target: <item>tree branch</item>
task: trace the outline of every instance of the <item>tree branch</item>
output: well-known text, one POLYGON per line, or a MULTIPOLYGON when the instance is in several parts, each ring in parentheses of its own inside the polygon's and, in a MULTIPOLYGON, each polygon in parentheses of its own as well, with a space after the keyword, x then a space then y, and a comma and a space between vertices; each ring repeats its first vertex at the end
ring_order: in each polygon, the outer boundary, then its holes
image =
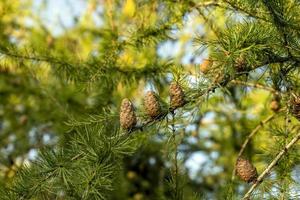
POLYGON ((263 181, 266 176, 278 162, 288 151, 300 138, 300 131, 285 147, 281 150, 273 160, 262 173, 257 179, 257 180, 251 187, 247 192, 242 199, 244 200, 248 200, 250 197, 250 196, 257 186, 263 181))
POLYGON ((222 0, 226 3, 231 7, 232 7, 232 10, 235 11, 239 11, 245 14, 249 17, 250 17, 264 21, 265 22, 270 23, 272 22, 267 19, 253 14, 252 12, 240 7, 233 3, 228 0, 222 0))
MULTIPOLYGON (((183 107, 188 104, 197 102, 199 99, 201 97, 215 91, 218 88, 226 86, 226 85, 240 76, 241 76, 241 74, 237 74, 233 77, 230 79, 226 78, 226 74, 221 78, 216 78, 212 85, 204 91, 202 91, 189 100, 187 100, 183 106, 183 107)), ((141 130, 141 131, 145 128, 150 126, 162 120, 170 113, 174 112, 177 109, 171 108, 170 109, 156 118, 154 119, 150 119, 144 122, 140 125, 133 128, 123 135, 127 135, 127 133, 132 133, 136 131, 141 130)), ((288 57, 273 57, 273 58, 266 61, 259 66, 255 66, 252 70, 254 70, 264 65, 279 63, 289 62, 292 58, 288 57)))

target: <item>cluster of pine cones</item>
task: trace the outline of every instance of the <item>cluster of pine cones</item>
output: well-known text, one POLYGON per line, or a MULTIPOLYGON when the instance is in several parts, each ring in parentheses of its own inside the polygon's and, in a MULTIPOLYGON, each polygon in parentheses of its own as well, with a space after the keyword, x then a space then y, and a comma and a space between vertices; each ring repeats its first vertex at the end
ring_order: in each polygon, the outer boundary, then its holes
MULTIPOLYGON (((135 112, 134 107, 132 103, 129 99, 126 98, 122 100, 120 111, 120 124, 122 128, 126 130, 130 130, 134 128, 136 126, 137 122, 137 118, 135 112)), ((159 117, 162 113, 162 108, 161 103, 158 96, 155 92, 151 91, 150 91, 148 92, 147 92, 144 98, 144 104, 146 115, 152 119, 154 119, 159 118, 159 117)), ((171 110, 175 110, 177 108, 181 107, 185 104, 184 93, 184 92, 181 87, 177 82, 173 82, 170 86, 169 92, 170 98, 170 108, 171 110)))
MULTIPOLYGON (((125 98, 122 102, 120 110, 120 124, 122 128, 126 130, 130 130, 134 128, 137 123, 137 119, 133 105, 129 99, 125 98)), ((256 181, 258 176, 256 168, 252 165, 250 161, 244 158, 238 157, 236 164, 236 174, 244 181, 249 183, 256 181)), ((161 103, 157 94, 152 91, 146 93, 144 100, 144 105, 146 114, 149 118, 154 119, 158 118, 162 113, 162 108, 161 103)), ((181 107, 185 104, 184 93, 181 87, 178 83, 174 82, 170 86, 169 92, 170 98, 170 109, 174 110, 177 108, 181 107)), ((290 107, 292 115, 300 121, 300 96, 294 96, 290 102, 291 107, 290 107)), ((278 111, 280 107, 279 100, 276 98, 274 98, 271 103, 271 108, 274 112, 278 111)))

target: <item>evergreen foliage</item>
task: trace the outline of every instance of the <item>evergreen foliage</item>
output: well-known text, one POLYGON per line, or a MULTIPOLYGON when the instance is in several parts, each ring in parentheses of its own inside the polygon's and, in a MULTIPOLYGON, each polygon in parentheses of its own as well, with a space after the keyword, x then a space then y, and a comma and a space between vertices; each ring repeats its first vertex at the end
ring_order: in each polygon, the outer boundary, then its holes
MULTIPOLYGON (((185 199, 290 199, 299 199, 300 193, 299 128, 300 64, 300 3, 296 0, 254 0, 176 1, 166 0, 86 1, 87 8, 79 18, 74 17, 74 25, 57 35, 43 22, 41 13, 32 11, 32 3, 18 1, 13 4, 8 0, 1 0, 0 5, 0 117, 0 199, 8 200, 69 199, 131 199, 135 200, 150 199, 185 199), (248 159, 246 165, 259 175, 247 174, 239 164, 236 168, 237 159, 242 156, 248 159), (133 108, 119 109, 124 98, 132 99, 133 108), (237 172, 251 176, 248 183, 236 177, 237 172), (210 62, 205 72, 199 66, 206 57, 210 62), (124 122, 128 123, 129 117, 137 116, 137 123, 132 123, 127 127, 124 122), (146 90, 155 91, 145 102, 152 105, 144 105, 146 90), (196 166, 188 163, 199 158, 204 160, 196 166), (270 107, 274 100, 281 106, 277 109, 270 107), (38 151, 34 159, 29 156, 38 151), (97 24, 95 18, 101 21, 101 25, 97 24), (124 110, 131 113, 120 114, 124 110)), ((41 12, 45 11, 48 0, 40 5, 41 12)))

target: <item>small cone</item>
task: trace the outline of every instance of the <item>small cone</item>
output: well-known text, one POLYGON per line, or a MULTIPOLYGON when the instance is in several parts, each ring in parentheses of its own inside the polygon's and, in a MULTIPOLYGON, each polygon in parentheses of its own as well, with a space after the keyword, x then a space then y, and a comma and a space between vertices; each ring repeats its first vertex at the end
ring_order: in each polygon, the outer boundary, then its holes
POLYGON ((275 112, 277 112, 280 108, 280 103, 276 100, 272 100, 270 104, 270 109, 275 112))
POLYGON ((246 66, 246 62, 244 56, 240 56, 240 57, 236 59, 234 66, 237 72, 240 72, 245 71, 246 66))
POLYGON ((132 181, 136 179, 137 179, 138 175, 137 176, 136 172, 132 171, 128 171, 127 174, 127 178, 132 181))
POLYGON ((207 74, 211 67, 213 63, 212 60, 208 59, 205 59, 201 65, 200 66, 200 70, 203 74, 207 74))
POLYGON ((133 128, 136 124, 137 123, 137 119, 134 110, 134 108, 130 100, 126 98, 122 100, 120 111, 120 124, 123 129, 125 129, 129 130, 133 128))
POLYGON ((297 96, 293 97, 290 103, 291 103, 291 112, 294 117, 300 121, 300 96, 297 96))
POLYGON ((19 122, 21 125, 25 125, 28 121, 28 116, 26 115, 22 115, 21 117, 20 115, 19 122))
POLYGON ((143 200, 144 199, 144 195, 141 193, 136 193, 135 195, 134 193, 133 200, 143 200))
POLYGON ((161 112, 161 107, 157 97, 154 91, 148 91, 144 99, 144 102, 145 110, 148 116, 152 118, 155 118, 159 116, 161 112))
POLYGON ((258 175, 257 172, 256 168, 251 164, 249 160, 243 158, 239 158, 237 159, 236 168, 236 172, 239 177, 244 181, 249 183, 255 181, 258 175))
POLYGON ((179 107, 181 107, 183 106, 185 102, 184 97, 184 93, 181 87, 178 83, 172 82, 174 83, 171 83, 169 91, 170 97, 170 104, 171 108, 175 109, 179 107))

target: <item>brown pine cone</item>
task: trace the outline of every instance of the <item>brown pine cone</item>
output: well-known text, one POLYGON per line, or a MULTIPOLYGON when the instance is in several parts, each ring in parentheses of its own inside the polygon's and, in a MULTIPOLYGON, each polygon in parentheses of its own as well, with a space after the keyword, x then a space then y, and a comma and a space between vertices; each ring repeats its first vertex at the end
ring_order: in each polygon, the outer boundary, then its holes
POLYGON ((300 96, 295 96, 295 98, 294 96, 290 102, 291 106, 291 112, 294 117, 300 121, 300 96))
POLYGON ((201 65, 200 66, 200 70, 203 74, 207 74, 211 67, 213 63, 212 60, 208 59, 205 59, 201 65))
POLYGON ((147 91, 145 98, 144 97, 144 102, 145 110, 148 116, 152 118, 154 118, 158 117, 161 113, 161 107, 159 101, 155 92, 151 91, 149 91, 148 93, 147 91))
POLYGON ((270 105, 270 109, 275 112, 277 112, 280 108, 280 103, 276 100, 275 99, 271 101, 270 105))
POLYGON ((120 124, 123 129, 129 130, 133 128, 136 124, 137 123, 137 119, 135 114, 133 105, 129 99, 126 98, 122 100, 120 111, 120 124))
POLYGON ((21 115, 19 119, 19 123, 22 125, 25 125, 28 121, 28 116, 26 115, 21 115))
POLYGON ((183 106, 185 102, 184 97, 184 93, 181 87, 178 83, 174 82, 172 83, 171 83, 169 91, 170 97, 170 105, 172 109, 177 109, 175 108, 181 107, 183 106))
POLYGON ((237 72, 242 72, 246 70, 246 61, 244 57, 244 56, 241 55, 241 56, 236 59, 234 66, 237 72))
POLYGON ((256 180, 258 175, 257 172, 256 168, 251 164, 249 160, 242 158, 238 158, 236 164, 236 172, 239 177, 244 181, 249 183, 254 181, 256 180))

